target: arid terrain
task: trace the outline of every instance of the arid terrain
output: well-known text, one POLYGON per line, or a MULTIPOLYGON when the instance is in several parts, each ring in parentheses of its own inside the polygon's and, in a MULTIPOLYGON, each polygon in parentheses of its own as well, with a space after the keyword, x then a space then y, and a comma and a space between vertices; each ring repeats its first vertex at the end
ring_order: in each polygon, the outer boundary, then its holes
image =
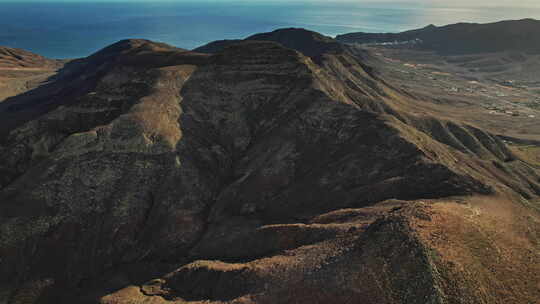
POLYGON ((49 77, 53 76, 59 68, 63 65, 63 61, 50 60, 43 57, 23 50, 4 47, 0 47, 0 102, 7 98, 24 92, 32 89, 38 86, 42 83, 48 81, 49 77))
POLYGON ((304 29, 284 29, 236 40, 217 42, 189 51, 142 39, 122 40, 86 58, 57 62, 19 50, 5 49, 0 58, 0 85, 5 86, 0 101, 0 304, 42 303, 145 304, 220 303, 351 303, 380 304, 537 303, 540 295, 540 111, 535 107, 539 90, 534 78, 538 57, 533 54, 445 55, 434 51, 339 41, 304 29))
POLYGON ((537 71, 540 71, 540 55, 533 55, 514 53, 494 53, 458 56, 442 56, 430 51, 426 51, 368 46, 367 49, 377 56, 379 69, 386 79, 390 79, 418 99, 425 100, 425 110, 437 112, 443 117, 473 124, 490 131, 495 134, 540 142, 540 83, 537 78, 537 71))

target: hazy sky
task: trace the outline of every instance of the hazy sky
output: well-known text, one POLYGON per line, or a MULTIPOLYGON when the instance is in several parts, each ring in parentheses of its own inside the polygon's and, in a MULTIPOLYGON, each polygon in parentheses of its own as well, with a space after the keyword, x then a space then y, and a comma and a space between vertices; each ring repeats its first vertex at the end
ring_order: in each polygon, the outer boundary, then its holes
MULTIPOLYGON (((350 2, 362 4, 363 3, 390 3, 394 2, 405 3, 410 3, 414 5, 430 5, 459 7, 460 6, 466 7, 474 6, 478 7, 487 6, 522 7, 540 7, 540 0, 450 0, 380 0, 378 1, 370 0, 291 0, 233 0, 232 2, 239 2, 243 1, 248 2, 264 2, 268 3, 275 2, 322 2, 329 3, 350 2)), ((230 0, 146 0, 0 0, 0 2, 179 2, 196 2, 200 1, 215 2, 226 2, 230 0)))

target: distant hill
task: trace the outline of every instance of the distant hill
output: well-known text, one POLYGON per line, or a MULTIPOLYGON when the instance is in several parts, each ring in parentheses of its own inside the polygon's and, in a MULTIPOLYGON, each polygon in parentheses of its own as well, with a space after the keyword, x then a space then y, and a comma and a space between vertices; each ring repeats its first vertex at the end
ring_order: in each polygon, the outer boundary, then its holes
POLYGON ((461 54, 482 53, 506 51, 520 51, 534 53, 540 53, 540 21, 532 19, 525 19, 521 20, 505 21, 487 24, 465 23, 460 23, 438 27, 433 25, 419 29, 397 33, 351 33, 337 36, 336 40, 345 43, 373 44, 392 43, 407 45, 412 45, 419 48, 432 50, 445 54, 461 54))
POLYGON ((7 47, 0 46, 0 68, 36 68, 53 67, 58 66, 59 62, 55 60, 48 59, 44 57, 25 50, 7 47))

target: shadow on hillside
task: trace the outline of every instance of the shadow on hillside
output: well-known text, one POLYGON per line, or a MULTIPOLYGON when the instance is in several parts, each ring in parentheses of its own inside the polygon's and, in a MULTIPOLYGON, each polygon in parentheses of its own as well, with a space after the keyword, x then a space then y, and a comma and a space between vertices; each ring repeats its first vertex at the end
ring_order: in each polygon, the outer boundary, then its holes
POLYGON ((146 283, 152 280, 160 278, 184 265, 188 262, 181 260, 175 263, 157 262, 140 262, 118 266, 94 277, 86 279, 80 281, 77 287, 68 291, 62 284, 54 285, 43 291, 36 303, 73 303, 90 304, 99 303, 102 298, 129 287, 139 288, 146 283))

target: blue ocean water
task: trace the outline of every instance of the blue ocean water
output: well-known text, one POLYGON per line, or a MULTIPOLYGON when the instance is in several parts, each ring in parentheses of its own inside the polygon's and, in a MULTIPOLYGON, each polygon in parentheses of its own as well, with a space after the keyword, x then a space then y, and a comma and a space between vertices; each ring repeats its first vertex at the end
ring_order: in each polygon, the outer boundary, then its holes
POLYGON ((107 45, 126 38, 143 38, 163 42, 187 49, 191 49, 214 40, 242 38, 252 34, 284 27, 304 27, 331 36, 354 31, 379 32, 393 32, 422 27, 429 24, 442 25, 459 22, 489 22, 509 19, 540 18, 540 8, 458 8, 398 3, 368 3, 363 1, 343 3, 315 1, 287 2, 237 0, 233 1, 217 1, 202 0, 194 2, 112 2, 56 3, 0 2, 0 45, 22 48, 53 58, 72 58, 86 56, 107 45))

